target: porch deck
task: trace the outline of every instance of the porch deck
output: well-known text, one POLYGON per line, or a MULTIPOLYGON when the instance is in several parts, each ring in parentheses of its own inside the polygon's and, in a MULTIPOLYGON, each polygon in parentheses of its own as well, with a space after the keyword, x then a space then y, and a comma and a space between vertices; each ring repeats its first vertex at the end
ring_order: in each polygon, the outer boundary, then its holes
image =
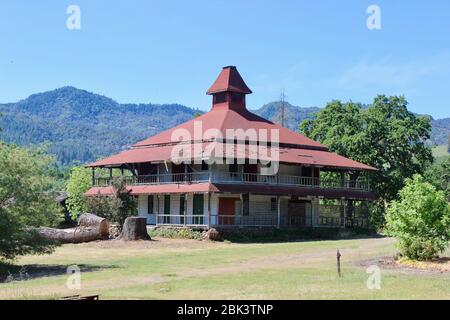
MULTIPOLYGON (((285 186, 293 186, 324 189, 344 189, 370 192, 370 182, 362 177, 356 180, 323 178, 288 175, 266 175, 246 173, 216 172, 194 172, 195 173, 149 175, 129 176, 125 177, 126 184, 130 186, 151 185, 178 184, 189 184, 211 182, 209 183, 230 184, 262 185, 285 186)), ((94 178, 94 186, 101 187, 110 186, 112 182, 112 177, 105 178, 94 178)))

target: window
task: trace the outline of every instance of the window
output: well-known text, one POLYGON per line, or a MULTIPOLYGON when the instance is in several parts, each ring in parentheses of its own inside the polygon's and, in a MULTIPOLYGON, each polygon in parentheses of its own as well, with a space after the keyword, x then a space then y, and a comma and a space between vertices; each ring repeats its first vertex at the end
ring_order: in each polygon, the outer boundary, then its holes
POLYGON ((179 210, 180 208, 179 215, 185 215, 185 195, 181 195, 180 198, 180 203, 179 210))
POLYGON ((271 198, 271 205, 270 207, 272 212, 277 211, 277 198, 271 198))
POLYGON ((232 102, 240 103, 241 102, 244 100, 244 94, 238 93, 233 93, 235 92, 231 93, 231 98, 232 102))
POLYGON ((245 216, 249 216, 250 212, 249 208, 249 194, 243 194, 242 196, 243 206, 243 210, 242 215, 245 216))
POLYGON ((214 95, 214 103, 221 103, 226 102, 226 93, 218 93, 214 95))
POLYGON ((149 195, 148 198, 148 214, 153 214, 154 206, 154 197, 153 195, 149 195))
POLYGON ((233 163, 235 164, 229 164, 229 172, 232 173, 237 173, 238 171, 238 167, 237 163, 233 163))
POLYGON ((179 210, 180 220, 179 218, 180 224, 184 224, 185 222, 185 206, 186 196, 184 195, 180 195, 180 201, 179 210))

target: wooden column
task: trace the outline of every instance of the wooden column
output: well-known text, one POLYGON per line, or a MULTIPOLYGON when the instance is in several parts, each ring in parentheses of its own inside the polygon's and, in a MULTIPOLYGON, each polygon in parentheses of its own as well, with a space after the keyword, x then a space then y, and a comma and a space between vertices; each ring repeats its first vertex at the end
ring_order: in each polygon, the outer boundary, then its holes
POLYGON ((208 226, 210 229, 211 225, 211 194, 212 193, 208 192, 208 226))
POLYGON ((92 167, 92 184, 94 187, 95 183, 95 169, 96 168, 92 167))
POLYGON ((156 220, 156 225, 160 224, 159 223, 160 207, 160 203, 159 194, 156 194, 157 207, 156 220))
POLYGON ((160 165, 158 162, 157 167, 157 182, 159 185, 160 181, 160 165))
POLYGON ((187 209, 188 203, 187 198, 188 200, 188 194, 185 194, 184 197, 184 213, 183 211, 184 217, 184 223, 186 226, 187 217, 187 213, 188 213, 187 209))
POLYGON ((281 197, 279 196, 277 196, 277 228, 280 228, 281 226, 281 197))

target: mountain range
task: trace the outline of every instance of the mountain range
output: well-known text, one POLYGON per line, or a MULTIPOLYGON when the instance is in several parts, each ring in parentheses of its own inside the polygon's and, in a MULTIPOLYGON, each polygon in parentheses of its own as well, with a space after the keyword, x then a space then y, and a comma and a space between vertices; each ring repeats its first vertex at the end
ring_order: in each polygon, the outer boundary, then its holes
MULTIPOLYGON (((120 151, 127 148, 132 144, 138 141, 193 118, 197 114, 203 111, 178 104, 120 104, 109 98, 72 87, 65 87, 51 91, 35 94, 16 103, 0 104, 0 111, 2 115, 0 119, 0 138, 8 143, 13 143, 24 146, 46 144, 50 152, 56 155, 58 162, 62 165, 68 165, 77 162, 85 163, 120 151)), ((293 130, 297 130, 298 124, 320 110, 319 107, 302 107, 294 106, 285 102, 285 126, 293 130)), ((433 129, 431 143, 436 144, 445 144, 450 133, 450 118, 436 120, 432 119, 433 129)), ((275 122, 279 122, 280 114, 280 102, 271 102, 254 111, 258 115, 275 122)))

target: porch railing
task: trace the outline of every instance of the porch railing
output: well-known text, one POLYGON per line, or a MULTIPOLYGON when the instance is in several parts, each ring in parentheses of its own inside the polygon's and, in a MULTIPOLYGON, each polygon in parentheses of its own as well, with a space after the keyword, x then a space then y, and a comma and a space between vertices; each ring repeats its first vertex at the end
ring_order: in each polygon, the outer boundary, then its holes
MULTIPOLYGON (((278 218, 276 214, 262 214, 246 216, 238 215, 212 215, 210 218, 206 215, 163 215, 156 215, 156 221, 157 225, 166 226, 186 226, 191 227, 196 226, 200 227, 209 225, 213 226, 228 227, 236 226, 255 227, 271 227, 278 226, 278 218)), ((356 227, 365 228, 369 226, 368 218, 347 218, 319 216, 313 221, 308 218, 297 216, 283 217, 280 220, 280 227, 310 227, 312 221, 315 227, 332 227, 336 228, 341 227, 356 227)))
MULTIPOLYGON (((242 183, 249 184, 277 185, 296 186, 318 188, 343 189, 351 189, 365 191, 370 191, 369 183, 365 180, 347 180, 312 177, 297 176, 291 175, 266 175, 246 173, 216 172, 195 172, 191 173, 181 173, 153 175, 128 176, 124 177, 126 185, 149 185, 172 184, 184 184, 208 182, 228 184, 242 183)), ((97 186, 110 186, 112 181, 108 176, 107 178, 95 178, 93 183, 97 186)))
POLYGON ((165 225, 186 226, 206 226, 209 224, 208 221, 208 217, 204 215, 157 215, 157 219, 156 220, 158 225, 165 225))

